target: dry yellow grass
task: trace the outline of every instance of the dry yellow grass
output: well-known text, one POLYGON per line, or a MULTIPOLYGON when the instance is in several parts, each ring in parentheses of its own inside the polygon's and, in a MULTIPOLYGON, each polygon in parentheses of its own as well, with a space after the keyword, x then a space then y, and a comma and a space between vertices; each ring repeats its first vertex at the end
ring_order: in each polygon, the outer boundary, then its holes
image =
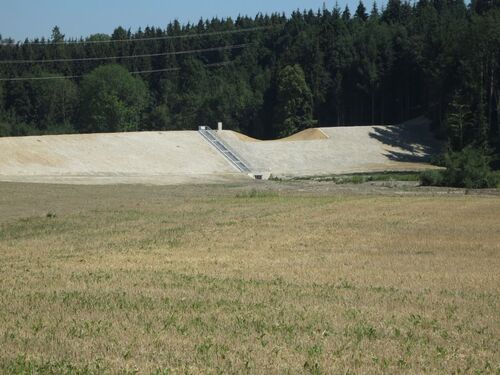
POLYGON ((186 187, 91 187, 0 184, 0 373, 267 373, 500 373, 499 271, 500 267, 500 198, 479 196, 394 196, 284 192, 245 192, 238 186, 186 187))

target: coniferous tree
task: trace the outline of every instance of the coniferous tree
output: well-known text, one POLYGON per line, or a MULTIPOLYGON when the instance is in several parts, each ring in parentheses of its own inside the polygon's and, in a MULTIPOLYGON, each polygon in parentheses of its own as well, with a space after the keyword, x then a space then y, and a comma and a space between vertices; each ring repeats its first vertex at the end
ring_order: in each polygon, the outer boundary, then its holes
POLYGON ((469 107, 465 104, 460 103, 461 99, 459 96, 456 96, 450 105, 449 113, 447 117, 447 123, 449 138, 449 142, 450 146, 453 151, 459 151, 463 149, 465 145, 465 135, 472 125, 472 114, 469 107))
POLYGON ((348 21, 350 20, 351 16, 350 11, 347 5, 346 4, 346 8, 345 6, 343 13, 342 11, 342 19, 347 22, 348 21))
POLYGON ((388 0, 388 2, 385 10, 383 13, 382 18, 385 22, 395 24, 395 23, 399 23, 401 20, 401 1, 399 0, 388 0))
POLYGON ((51 40, 52 43, 60 43, 64 42, 65 35, 61 33, 61 32, 58 26, 55 26, 52 31, 51 40))
POLYGON ((275 125, 277 136, 284 137, 290 135, 304 129, 311 127, 315 124, 312 114, 312 94, 305 80, 304 72, 300 66, 296 65, 292 66, 287 66, 280 71, 277 81, 277 95, 275 113, 275 125))
MULTIPOLYGON (((361 0, 360 0, 354 16, 357 20, 358 19, 362 21, 366 21, 368 19, 368 15, 366 12, 366 8, 361 0)), ((375 3, 374 4, 375 6, 375 3)))
POLYGON ((372 9, 370 13, 370 18, 373 20, 377 20, 379 18, 379 14, 378 7, 376 2, 373 2, 372 9))

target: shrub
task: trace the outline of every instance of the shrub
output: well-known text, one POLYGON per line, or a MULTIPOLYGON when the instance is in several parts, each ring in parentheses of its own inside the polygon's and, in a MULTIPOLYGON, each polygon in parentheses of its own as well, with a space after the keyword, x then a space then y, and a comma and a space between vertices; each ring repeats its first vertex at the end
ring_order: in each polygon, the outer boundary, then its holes
POLYGON ((361 184, 365 182, 365 178, 363 176, 355 175, 351 177, 349 182, 353 184, 361 184))
POLYGON ((496 175, 492 173, 490 166, 491 159, 487 153, 480 149, 474 148, 469 146, 458 152, 450 152, 444 155, 443 163, 447 170, 441 171, 427 171, 421 174, 421 181, 422 185, 459 187, 472 189, 496 187, 497 183, 497 179, 496 175))
POLYGON ((437 170, 428 170, 423 172, 422 172, 420 176, 420 181, 421 185, 426 186, 441 186, 443 183, 443 177, 441 171, 437 170))
POLYGON ((443 178, 445 183, 450 186, 470 188, 487 188, 496 186, 495 177, 490 169, 490 165, 491 158, 482 150, 471 147, 468 147, 460 152, 451 153, 445 156, 445 165, 447 169, 443 173, 443 178))
POLYGON ((0 137, 7 137, 11 135, 11 124, 8 122, 4 120, 0 119, 0 137))

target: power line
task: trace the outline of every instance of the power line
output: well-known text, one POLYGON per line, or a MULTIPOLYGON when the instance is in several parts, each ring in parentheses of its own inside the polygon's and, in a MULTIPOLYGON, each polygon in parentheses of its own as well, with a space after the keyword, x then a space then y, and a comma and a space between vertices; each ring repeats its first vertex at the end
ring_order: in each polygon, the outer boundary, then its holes
POLYGON ((0 82, 13 81, 33 81, 50 80, 67 79, 80 78, 84 76, 78 75, 72 75, 70 76, 63 76, 43 77, 30 77, 10 78, 0 78, 0 82))
MULTIPOLYGON (((55 80, 68 79, 83 78, 85 75, 72 75, 70 76, 60 76, 38 77, 29 77, 7 78, 0 78, 0 82, 11 81, 34 81, 55 80)), ((165 72, 169 72, 180 71, 182 68, 167 68, 165 69, 143 70, 130 72, 130 74, 138 75, 165 72)), ((208 68, 225 66, 234 62, 232 60, 227 62, 208 64, 204 65, 204 67, 208 68)))
MULTIPOLYGON (((180 68, 168 68, 164 69, 160 69, 146 70, 129 72, 132 74, 146 74, 164 72, 180 71, 182 69, 180 68)), ((225 62, 208 64, 205 64, 204 67, 209 67, 207 68, 226 66, 233 63, 233 61, 229 61, 225 62)))
POLYGON ((82 58, 57 59, 35 60, 0 60, 0 64, 24 64, 47 63, 70 62, 99 61, 105 60, 126 59, 132 59, 148 57, 153 57, 166 56, 190 54, 208 52, 228 50, 246 48, 253 43, 245 43, 247 44, 232 45, 228 46, 214 47, 202 49, 169 52, 150 54, 119 56, 98 57, 82 58))
POLYGON ((255 31, 266 30, 283 25, 272 25, 270 26, 265 26, 242 29, 220 31, 201 33, 172 36, 141 38, 118 39, 116 40, 111 39, 107 40, 90 40, 74 41, 52 42, 43 43, 37 42, 17 43, 15 44, 3 41, 0 42, 0 45, 9 46, 28 46, 32 45, 43 46, 66 45, 89 44, 98 44, 121 43, 128 43, 148 41, 167 40, 186 39, 210 36, 243 33, 255 31))

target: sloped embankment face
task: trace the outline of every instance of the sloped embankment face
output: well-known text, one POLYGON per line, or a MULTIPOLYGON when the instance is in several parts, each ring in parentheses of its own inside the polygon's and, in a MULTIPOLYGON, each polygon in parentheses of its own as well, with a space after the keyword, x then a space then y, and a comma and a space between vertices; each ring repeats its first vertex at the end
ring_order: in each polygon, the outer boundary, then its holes
MULTIPOLYGON (((88 184, 145 183, 168 185, 173 184, 223 182, 249 178, 229 163, 226 158, 195 131, 174 131, 170 132, 152 132, 0 138, 0 181, 13 181, 88 184)), ((395 126, 343 127, 310 129, 281 140, 273 141, 261 141, 230 131, 218 132, 219 136, 258 173, 270 173, 277 176, 304 176, 383 171, 408 171, 428 169, 430 156, 439 151, 439 145, 433 138, 426 125, 416 122, 395 126)))
POLYGON ((252 139, 248 140, 231 131, 222 132, 221 137, 257 171, 271 173, 277 176, 303 176, 350 173, 364 173, 386 171, 416 171, 433 167, 428 163, 431 156, 439 152, 439 144, 428 129, 428 125, 416 122, 392 126, 377 126, 343 127, 312 129, 285 139, 274 141, 259 141, 252 139))
POLYGON ((217 180, 239 175, 231 165, 195 131, 180 131, 178 132, 153 132, 49 136, 6 138, 0 138, 0 180, 10 181, 98 183, 119 182, 148 182, 173 183, 217 180))

